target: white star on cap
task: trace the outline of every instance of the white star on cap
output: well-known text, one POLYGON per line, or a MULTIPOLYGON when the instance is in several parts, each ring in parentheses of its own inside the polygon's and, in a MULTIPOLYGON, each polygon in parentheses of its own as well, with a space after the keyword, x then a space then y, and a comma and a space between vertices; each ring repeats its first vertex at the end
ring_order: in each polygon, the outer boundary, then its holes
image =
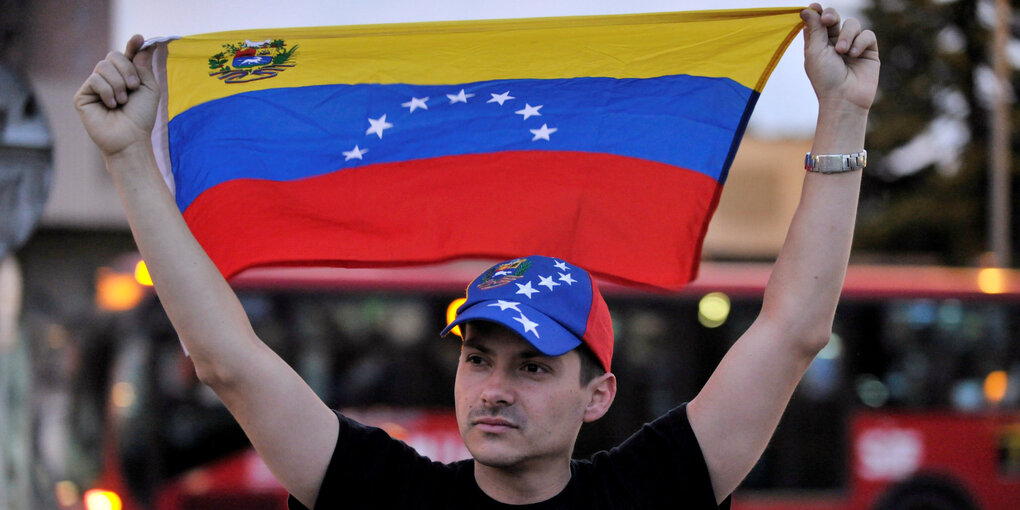
POLYGON ((502 94, 489 93, 492 97, 487 103, 497 102, 501 107, 506 100, 516 99, 510 95, 509 91, 507 91, 502 94))
POLYGON ((565 273, 559 273, 559 277, 560 276, 559 280, 571 285, 576 282, 570 275, 569 273, 563 274, 565 273))
POLYGON ((531 141, 536 141, 542 139, 550 141, 549 135, 559 130, 556 128, 549 128, 547 124, 543 124, 540 129, 534 129, 528 130, 535 135, 531 141))
POLYGON ((532 322, 526 317, 522 313, 520 317, 513 318, 514 320, 519 322, 524 326, 525 334, 529 332, 535 334, 536 338, 541 338, 537 332, 538 323, 532 322))
POLYGON ((549 290, 553 290, 553 287, 560 285, 553 280, 552 276, 542 277, 544 276, 539 275, 540 281, 539 286, 546 286, 549 290))
POLYGON ((523 120, 527 120, 531 116, 541 116, 539 111, 544 105, 539 105, 534 107, 526 103, 525 108, 514 112, 523 116, 523 120))
POLYGON ((516 284, 519 290, 515 294, 522 294, 526 295, 530 300, 533 293, 541 292, 533 288, 530 281, 523 285, 518 283, 516 284))
POLYGON ((363 155, 368 152, 368 149, 360 149, 358 145, 354 145, 356 146, 350 151, 341 151, 345 157, 345 161, 350 161, 351 159, 355 159, 362 160, 363 155))
POLYGON ((504 311, 508 309, 511 309, 520 313, 522 313, 517 306, 521 303, 517 302, 514 302, 502 300, 497 300, 497 302, 489 304, 488 306, 492 307, 496 306, 500 307, 500 311, 504 311))
POLYGON ((426 103, 429 99, 429 97, 420 98, 412 97, 410 101, 401 104, 402 107, 409 107, 410 109, 409 113, 413 113, 418 107, 424 110, 429 110, 426 103))
POLYGON ((565 262, 561 261, 556 261, 556 264, 553 266, 564 271, 566 271, 569 269, 565 262))
POLYGON ((384 114, 378 119, 373 119, 369 118, 368 120, 371 126, 368 130, 367 129, 365 135, 373 134, 377 134, 380 139, 382 138, 384 130, 393 127, 393 124, 386 121, 386 115, 384 114))
POLYGON ((472 93, 466 94, 464 89, 461 89, 458 94, 447 94, 447 96, 450 100, 450 104, 459 103, 457 102, 467 103, 467 99, 476 95, 472 93))

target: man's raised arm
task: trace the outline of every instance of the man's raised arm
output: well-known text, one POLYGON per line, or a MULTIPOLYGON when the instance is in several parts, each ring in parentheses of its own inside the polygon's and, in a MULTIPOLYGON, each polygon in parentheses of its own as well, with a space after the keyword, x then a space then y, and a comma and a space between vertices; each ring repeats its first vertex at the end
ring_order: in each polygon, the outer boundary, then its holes
POLYGON ((160 92, 151 69, 152 50, 139 51, 143 40, 138 34, 129 41, 124 54, 111 52, 95 69, 73 98, 87 132, 102 152, 124 206, 135 241, 152 274, 155 288, 169 317, 190 354, 200 379, 214 389, 244 430, 258 452, 286 489, 304 504, 312 508, 337 439, 338 420, 306 383, 256 336, 237 297, 189 231, 159 173, 149 140, 160 92))
MULTIPOLYGON (((765 291, 763 307, 756 321, 727 353, 703 389, 688 405, 689 420, 704 454, 717 500, 721 501, 734 490, 758 460, 773 433, 796 386, 818 351, 827 344, 849 257, 861 177, 860 170, 834 174, 806 173, 800 202, 765 291)), ((863 150, 866 121, 877 87, 879 63, 876 36, 851 18, 842 24, 836 11, 814 4, 800 14, 805 22, 805 67, 820 104, 812 155, 853 154, 863 150)))

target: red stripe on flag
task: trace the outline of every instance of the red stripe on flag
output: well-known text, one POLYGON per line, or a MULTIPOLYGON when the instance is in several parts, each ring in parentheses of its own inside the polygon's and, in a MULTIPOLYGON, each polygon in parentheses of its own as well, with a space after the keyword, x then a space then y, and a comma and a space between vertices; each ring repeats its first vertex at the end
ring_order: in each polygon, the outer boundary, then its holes
POLYGON ((561 258, 616 280, 670 289, 679 288, 695 276, 704 234, 722 186, 704 174, 646 160, 598 153, 526 151, 454 156, 366 166, 288 182, 247 179, 228 181, 203 192, 183 214, 190 228, 222 273, 230 277, 249 267, 272 265, 320 265, 350 267, 420 264, 465 257, 503 259, 535 253, 561 258))

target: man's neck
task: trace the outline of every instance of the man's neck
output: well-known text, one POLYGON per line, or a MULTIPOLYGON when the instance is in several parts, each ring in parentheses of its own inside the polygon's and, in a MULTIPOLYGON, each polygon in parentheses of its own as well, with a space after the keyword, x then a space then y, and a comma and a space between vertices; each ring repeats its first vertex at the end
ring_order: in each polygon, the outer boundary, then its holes
POLYGON ((565 462, 545 463, 538 466, 518 467, 510 469, 487 466, 474 460, 474 475, 476 483, 485 494, 501 503, 520 505, 542 502, 559 494, 567 485, 571 477, 569 458, 565 462))

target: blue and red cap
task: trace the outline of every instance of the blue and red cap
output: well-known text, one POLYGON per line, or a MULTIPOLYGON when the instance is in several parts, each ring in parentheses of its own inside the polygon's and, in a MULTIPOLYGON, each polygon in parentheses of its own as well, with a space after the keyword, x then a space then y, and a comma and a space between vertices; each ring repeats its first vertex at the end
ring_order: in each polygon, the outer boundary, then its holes
POLYGON ((547 356, 560 356, 584 343, 592 351, 604 369, 610 371, 614 343, 612 325, 608 308, 595 282, 587 271, 557 259, 536 255, 497 263, 471 282, 467 289, 467 300, 458 308, 456 317, 441 333, 444 337, 453 327, 470 321, 481 320, 497 323, 509 328, 547 356))

